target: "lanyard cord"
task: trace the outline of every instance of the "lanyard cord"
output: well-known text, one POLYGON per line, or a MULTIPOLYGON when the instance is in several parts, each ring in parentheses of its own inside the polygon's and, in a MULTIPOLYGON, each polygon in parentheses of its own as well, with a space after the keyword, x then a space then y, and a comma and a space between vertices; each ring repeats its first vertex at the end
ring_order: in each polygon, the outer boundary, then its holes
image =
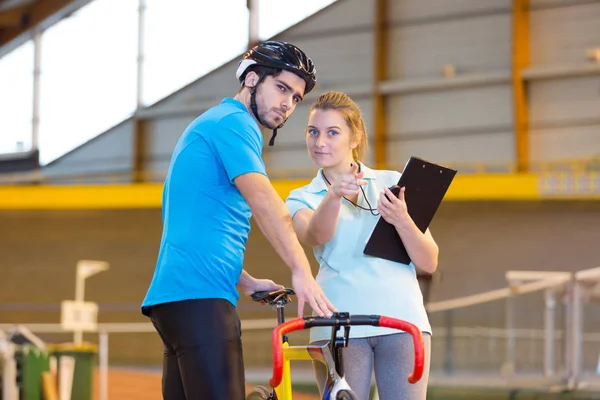
MULTIPOLYGON (((369 202, 362 186, 360 186, 361 191, 365 200, 370 208, 365 208, 355 203, 351 200, 343 196, 343 198, 355 206, 363 210, 370 211, 372 215, 377 216, 381 215, 376 210, 372 208, 369 202)), ((327 183, 331 186, 330 182, 325 175, 322 169, 321 172, 322 176, 327 183)))

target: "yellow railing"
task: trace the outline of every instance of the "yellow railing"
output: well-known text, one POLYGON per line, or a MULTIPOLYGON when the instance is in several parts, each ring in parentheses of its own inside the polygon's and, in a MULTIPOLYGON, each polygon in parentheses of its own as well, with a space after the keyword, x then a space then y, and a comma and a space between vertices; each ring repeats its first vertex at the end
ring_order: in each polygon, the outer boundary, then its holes
MULTIPOLYGON (((39 171, 23 173, 12 173, 0 174, 0 185, 39 184, 99 184, 130 183, 137 177, 142 177, 143 182, 160 182, 165 179, 166 171, 144 171, 139 174, 130 170, 88 173, 77 173, 49 174, 39 171)), ((600 172, 600 155, 595 157, 580 159, 570 159, 536 162, 530 163, 530 173, 538 174, 559 173, 572 173, 576 174, 594 172, 600 172)), ((460 175, 514 174, 517 170, 516 162, 453 162, 435 161, 439 164, 458 170, 460 175)), ((315 175, 316 168, 299 168, 295 169, 267 169, 271 179, 309 179, 315 175)), ((398 164, 390 164, 386 169, 402 170, 404 165, 398 164)))
MULTIPOLYGON (((164 178, 167 171, 143 171, 140 175, 133 171, 120 171, 84 173, 47 174, 40 171, 34 172, 0 174, 0 185, 31 184, 77 184, 130 182, 137 176, 141 176, 144 182, 161 182, 164 178)), ((595 172, 600 172, 600 156, 583 159, 569 159, 549 161, 532 162, 530 166, 530 173, 543 174, 558 172, 576 173, 595 172)), ((457 169, 461 175, 507 174, 517 173, 517 163, 509 162, 450 162, 438 161, 438 164, 457 169)), ((298 168, 296 169, 273 169, 267 170, 271 179, 308 179, 315 175, 316 168, 298 168)), ((390 164, 387 169, 402 170, 403 166, 390 164)))

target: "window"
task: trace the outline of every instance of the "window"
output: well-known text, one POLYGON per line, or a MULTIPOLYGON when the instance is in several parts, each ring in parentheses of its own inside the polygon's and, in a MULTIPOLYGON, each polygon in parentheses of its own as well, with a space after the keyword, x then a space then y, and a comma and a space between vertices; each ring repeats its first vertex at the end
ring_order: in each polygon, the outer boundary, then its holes
POLYGON ((33 90, 34 49, 32 41, 29 41, 0 59, 0 153, 11 153, 31 150, 32 144, 33 90))

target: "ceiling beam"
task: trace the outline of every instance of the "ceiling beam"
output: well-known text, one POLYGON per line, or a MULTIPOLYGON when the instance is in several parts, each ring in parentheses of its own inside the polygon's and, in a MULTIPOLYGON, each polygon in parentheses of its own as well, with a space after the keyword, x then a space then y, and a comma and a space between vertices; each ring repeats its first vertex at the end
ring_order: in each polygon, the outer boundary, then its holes
POLYGON ((30 7, 21 7, 19 8, 11 9, 4 11, 0 11, 0 28, 13 28, 22 26, 27 25, 30 17, 30 7))
POLYGON ((28 40, 33 38, 33 28, 43 31, 71 14, 93 0, 39 0, 28 6, 28 18, 19 25, 5 28, 0 27, 0 58, 28 40))

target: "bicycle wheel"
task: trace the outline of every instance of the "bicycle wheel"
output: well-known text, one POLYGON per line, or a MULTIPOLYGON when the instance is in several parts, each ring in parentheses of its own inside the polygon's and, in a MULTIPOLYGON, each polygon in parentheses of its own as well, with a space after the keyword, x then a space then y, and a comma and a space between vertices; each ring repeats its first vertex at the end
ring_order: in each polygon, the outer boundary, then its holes
POLYGON ((263 386, 258 386, 251 388, 246 395, 246 400, 276 400, 276 396, 270 390, 263 386))
POLYGON ((336 400, 359 400, 357 395, 351 390, 347 389, 343 389, 336 393, 336 400))

